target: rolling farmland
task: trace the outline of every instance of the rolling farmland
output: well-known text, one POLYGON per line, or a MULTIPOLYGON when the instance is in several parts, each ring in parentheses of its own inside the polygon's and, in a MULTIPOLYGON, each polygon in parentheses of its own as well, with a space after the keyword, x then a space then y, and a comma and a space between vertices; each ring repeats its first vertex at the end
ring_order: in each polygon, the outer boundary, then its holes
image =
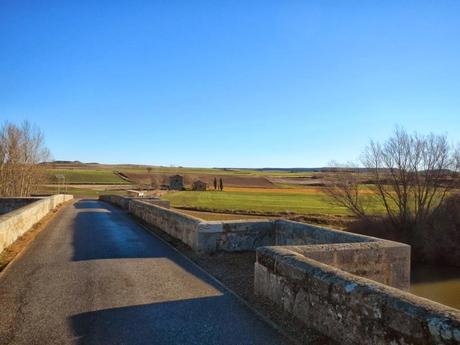
MULTIPOLYGON (((199 211, 205 211, 219 213, 221 219, 223 214, 241 213, 246 214, 281 214, 332 215, 344 216, 348 215, 348 211, 342 207, 332 205, 328 197, 323 194, 321 184, 324 174, 320 172, 303 171, 198 168, 164 167, 153 167, 148 171, 147 166, 88 164, 55 164, 47 168, 49 183, 41 188, 42 193, 56 192, 56 181, 55 175, 65 175, 68 192, 81 197, 96 197, 101 194, 126 194, 126 188, 147 188, 153 179, 162 184, 167 184, 169 175, 178 174, 184 176, 185 186, 189 189, 192 182, 199 179, 208 183, 211 190, 213 178, 224 179, 224 192, 209 190, 204 192, 184 191, 177 192, 173 191, 167 192, 162 198, 170 201, 173 207, 199 211)), ((376 213, 382 212, 369 197, 369 211, 376 213)))

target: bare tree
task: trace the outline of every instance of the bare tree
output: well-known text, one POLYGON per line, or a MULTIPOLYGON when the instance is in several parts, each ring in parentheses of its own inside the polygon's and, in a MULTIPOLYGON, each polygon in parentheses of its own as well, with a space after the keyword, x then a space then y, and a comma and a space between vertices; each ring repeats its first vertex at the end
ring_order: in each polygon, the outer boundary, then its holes
MULTIPOLYGON (((430 134, 425 136, 416 134, 411 135, 402 129, 396 129, 393 135, 382 144, 372 141, 364 152, 362 162, 366 169, 366 173, 373 183, 368 186, 373 189, 375 195, 384 208, 388 218, 395 228, 409 233, 415 229, 417 225, 423 224, 434 211, 442 204, 449 192, 458 187, 459 150, 454 151, 448 142, 446 136, 430 134)), ((359 217, 366 217, 363 206, 363 197, 357 178, 347 173, 341 173, 334 176, 336 181, 325 188, 326 194, 330 196, 333 201, 345 207, 359 217)))
POLYGON ((38 164, 49 159, 49 151, 44 144, 44 135, 38 128, 34 127, 28 122, 24 122, 20 127, 14 124, 6 123, 0 128, 0 196, 27 196, 34 192, 38 186, 44 179, 44 173, 43 168, 38 164))
POLYGON ((359 217, 365 217, 365 212, 360 192, 360 180, 353 164, 349 163, 346 165, 340 165, 335 162, 331 162, 330 165, 336 167, 336 169, 332 169, 325 178, 325 185, 323 189, 324 193, 328 196, 334 205, 343 207, 349 210, 355 215, 359 217))
POLYGON ((441 205, 449 191, 455 188, 457 181, 455 174, 455 155, 447 140, 447 136, 430 134, 426 136, 415 134, 410 136, 404 129, 396 129, 394 135, 382 144, 371 142, 364 153, 363 164, 368 167, 374 182, 373 186, 380 200, 384 206, 388 217, 394 226, 402 230, 411 230, 418 224, 425 222, 429 215, 441 205))

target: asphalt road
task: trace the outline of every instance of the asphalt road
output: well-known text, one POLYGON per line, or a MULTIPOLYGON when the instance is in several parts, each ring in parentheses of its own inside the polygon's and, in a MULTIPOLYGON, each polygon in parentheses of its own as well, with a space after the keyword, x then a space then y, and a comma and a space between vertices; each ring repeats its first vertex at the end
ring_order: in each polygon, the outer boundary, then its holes
POLYGON ((208 276, 169 246, 145 230, 122 211, 105 203, 93 200, 81 200, 61 210, 25 251, 0 276, 0 344, 137 344, 287 344, 287 340, 208 276))

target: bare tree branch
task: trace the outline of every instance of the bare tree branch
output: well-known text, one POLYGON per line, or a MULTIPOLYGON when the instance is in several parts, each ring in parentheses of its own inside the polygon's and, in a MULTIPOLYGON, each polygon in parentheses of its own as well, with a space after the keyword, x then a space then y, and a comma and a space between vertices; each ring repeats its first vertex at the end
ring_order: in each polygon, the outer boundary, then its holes
MULTIPOLYGON (((417 134, 410 135, 403 129, 397 128, 392 136, 381 144, 371 141, 363 153, 362 164, 366 169, 366 173, 372 182, 371 186, 377 198, 385 210, 388 218, 394 226, 402 231, 410 232, 420 224, 424 223, 440 206, 451 192, 459 186, 460 156, 460 146, 455 151, 449 144, 446 136, 430 134, 425 136, 417 134)), ((345 170, 331 176, 325 188, 325 194, 330 197, 333 203, 347 208, 358 217, 366 216, 363 205, 363 198, 360 192, 360 177, 345 170)))
POLYGON ((0 196, 27 196, 34 192, 42 181, 44 176, 43 169, 39 163, 43 162, 49 159, 49 152, 44 143, 44 135, 38 128, 34 127, 28 122, 24 122, 20 127, 6 122, 0 129, 0 196))

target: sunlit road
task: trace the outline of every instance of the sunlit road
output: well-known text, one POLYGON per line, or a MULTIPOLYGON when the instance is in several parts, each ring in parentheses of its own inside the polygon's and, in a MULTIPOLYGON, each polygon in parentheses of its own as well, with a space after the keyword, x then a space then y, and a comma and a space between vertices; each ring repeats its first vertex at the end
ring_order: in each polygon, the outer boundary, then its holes
POLYGON ((25 252, 0 275, 0 344, 251 344, 284 344, 288 342, 283 337, 200 270, 156 237, 146 231, 122 211, 105 203, 93 200, 81 200, 63 209, 36 238, 25 252))

